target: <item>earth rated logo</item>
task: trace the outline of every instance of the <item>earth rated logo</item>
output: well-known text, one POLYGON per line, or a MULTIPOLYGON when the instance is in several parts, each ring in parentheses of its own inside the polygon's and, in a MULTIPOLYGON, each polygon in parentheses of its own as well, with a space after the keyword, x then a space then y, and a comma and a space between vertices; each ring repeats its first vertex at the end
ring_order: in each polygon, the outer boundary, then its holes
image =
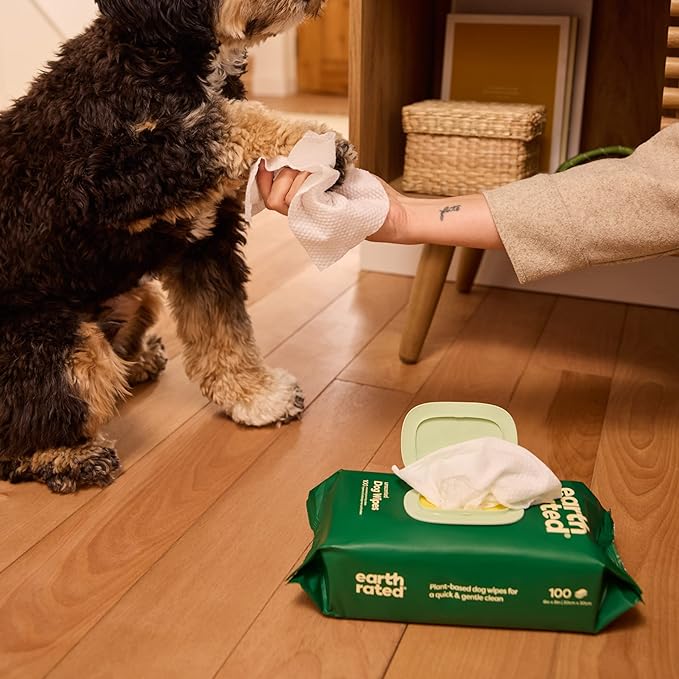
POLYGON ((362 594, 368 596, 403 599, 406 590, 405 579, 396 572, 379 574, 359 572, 355 574, 355 590, 357 594, 362 594))
POLYGON ((579 502, 572 488, 562 487, 562 500, 540 505, 546 532, 552 534, 561 534, 565 539, 569 539, 574 535, 584 535, 590 532, 587 518, 583 513, 579 502))

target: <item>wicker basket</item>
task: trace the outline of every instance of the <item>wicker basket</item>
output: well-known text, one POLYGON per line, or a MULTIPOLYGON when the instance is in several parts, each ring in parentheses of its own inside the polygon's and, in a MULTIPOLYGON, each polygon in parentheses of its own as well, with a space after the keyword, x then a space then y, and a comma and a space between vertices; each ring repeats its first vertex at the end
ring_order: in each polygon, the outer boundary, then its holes
POLYGON ((545 110, 543 106, 524 104, 490 103, 430 100, 407 106, 403 110, 403 125, 407 135, 406 158, 403 182, 403 189, 410 192, 437 195, 460 195, 489 189, 527 177, 539 172, 540 136, 544 128, 545 110))

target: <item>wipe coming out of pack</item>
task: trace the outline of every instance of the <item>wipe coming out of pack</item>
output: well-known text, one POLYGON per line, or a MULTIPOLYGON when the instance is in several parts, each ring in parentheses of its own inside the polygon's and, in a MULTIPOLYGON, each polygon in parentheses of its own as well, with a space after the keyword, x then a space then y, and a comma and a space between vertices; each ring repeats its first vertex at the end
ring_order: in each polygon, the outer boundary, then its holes
POLYGON ((561 500, 529 508, 520 521, 509 525, 445 525, 420 522, 406 513, 403 501, 410 488, 393 474, 340 471, 313 490, 308 499, 308 515, 315 537, 309 556, 290 580, 300 584, 324 614, 335 617, 424 623, 593 632, 598 632, 641 600, 640 589, 624 568, 613 543, 613 521, 584 483, 563 482, 561 500))

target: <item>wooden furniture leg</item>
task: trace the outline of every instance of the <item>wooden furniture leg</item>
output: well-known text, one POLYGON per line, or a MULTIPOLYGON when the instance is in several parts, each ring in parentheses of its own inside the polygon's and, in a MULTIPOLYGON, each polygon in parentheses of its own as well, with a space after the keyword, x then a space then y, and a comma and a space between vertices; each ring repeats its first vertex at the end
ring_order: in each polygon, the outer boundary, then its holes
POLYGON ((400 355, 401 361, 407 364, 412 364, 417 362, 432 321, 452 259, 455 248, 450 246, 426 245, 423 250, 419 263, 410 298, 406 326, 401 340, 400 355))
POLYGON ((464 247, 460 252, 456 275, 456 288, 459 293, 469 293, 472 288, 481 263, 483 258, 484 250, 464 247))

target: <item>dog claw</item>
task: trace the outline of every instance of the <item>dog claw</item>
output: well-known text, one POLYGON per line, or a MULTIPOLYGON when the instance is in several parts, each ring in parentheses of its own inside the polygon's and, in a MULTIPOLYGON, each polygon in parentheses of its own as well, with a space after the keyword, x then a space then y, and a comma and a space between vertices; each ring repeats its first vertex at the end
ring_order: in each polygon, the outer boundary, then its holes
POLYGON ((338 186, 344 182, 347 170, 357 159, 356 151, 350 142, 344 139, 339 139, 336 144, 336 160, 335 169, 339 170, 340 176, 336 184, 338 186))

